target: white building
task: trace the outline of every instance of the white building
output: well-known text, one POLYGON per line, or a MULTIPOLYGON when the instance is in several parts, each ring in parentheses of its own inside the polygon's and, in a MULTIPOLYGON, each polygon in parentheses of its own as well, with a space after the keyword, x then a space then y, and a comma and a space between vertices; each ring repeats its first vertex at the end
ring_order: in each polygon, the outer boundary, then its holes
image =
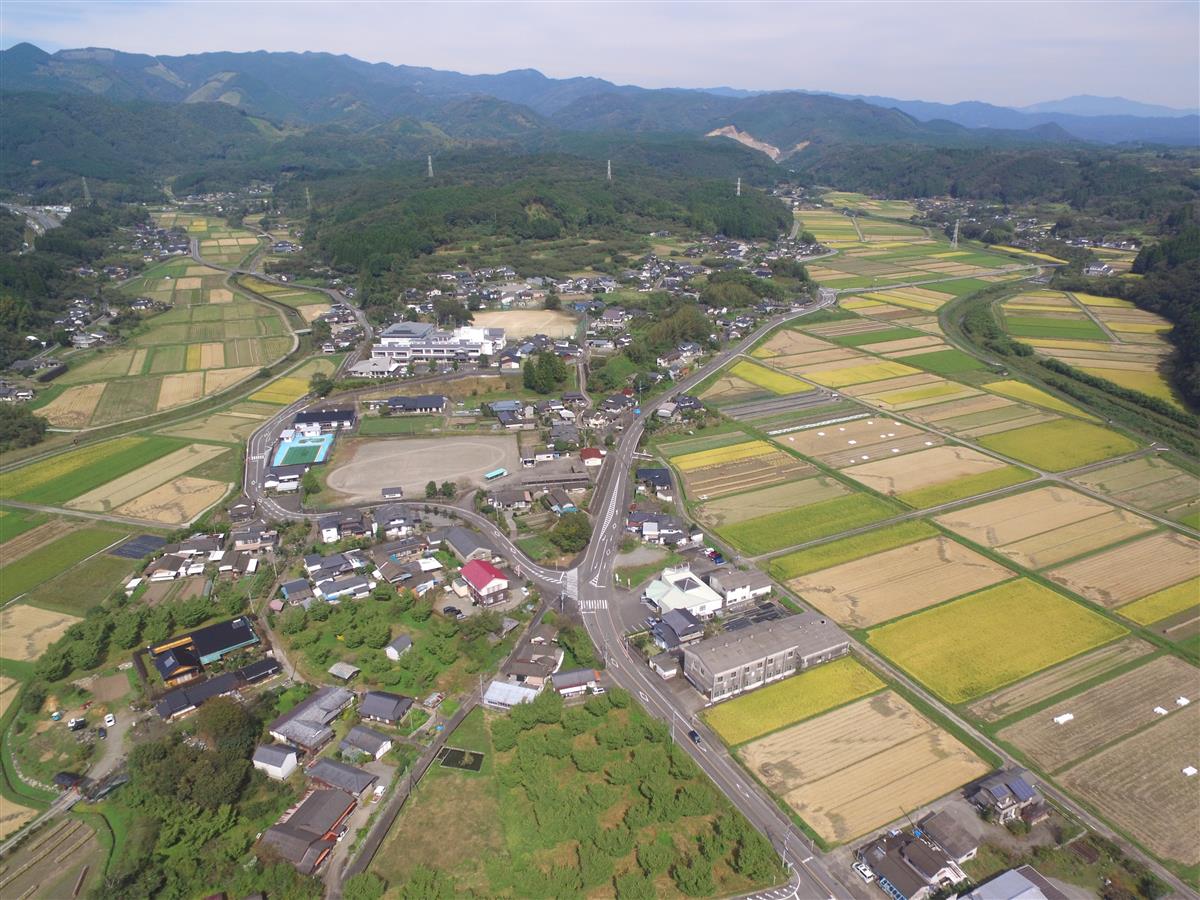
POLYGON ((379 335, 379 341, 372 349, 372 357, 376 359, 389 359, 401 364, 418 360, 455 360, 478 359, 481 355, 494 356, 505 346, 505 333, 503 329, 466 326, 447 332, 430 323, 400 322, 387 327, 379 335))
POLYGON ((719 612, 724 604, 724 599, 719 593, 706 584, 686 566, 665 569, 662 574, 645 588, 642 599, 656 608, 661 615, 672 610, 686 610, 698 618, 708 618, 719 612))
POLYGON ((281 781, 289 777, 298 767, 297 751, 291 747, 278 744, 268 744, 257 747, 252 758, 254 768, 264 772, 270 778, 281 781))

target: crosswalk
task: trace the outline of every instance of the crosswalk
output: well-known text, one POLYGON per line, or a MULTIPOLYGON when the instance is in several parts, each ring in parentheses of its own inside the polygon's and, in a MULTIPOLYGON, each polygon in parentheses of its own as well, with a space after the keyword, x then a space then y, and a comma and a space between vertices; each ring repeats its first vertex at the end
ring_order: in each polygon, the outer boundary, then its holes
POLYGON ((607 601, 605 597, 601 595, 582 598, 579 601, 581 612, 598 612, 607 609, 607 601))

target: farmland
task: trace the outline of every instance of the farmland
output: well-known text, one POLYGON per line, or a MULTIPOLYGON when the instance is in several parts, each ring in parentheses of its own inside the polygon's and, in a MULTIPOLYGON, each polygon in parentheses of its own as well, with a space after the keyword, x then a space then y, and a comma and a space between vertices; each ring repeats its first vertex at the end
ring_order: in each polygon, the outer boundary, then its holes
POLYGON ((1048 571, 1047 577, 1089 600, 1109 608, 1119 606, 1164 589, 1189 581, 1195 577, 1200 556, 1200 543, 1181 535, 1170 532, 1158 532, 1048 571))
POLYGON ((944 536, 939 536, 885 551, 790 580, 787 585, 809 603, 842 625, 863 628, 911 613, 1013 577, 1014 573, 944 536))
POLYGON ((727 496, 707 502, 697 508, 696 517, 702 524, 713 527, 732 524, 759 516, 779 512, 844 495, 849 493, 848 489, 840 483, 826 476, 815 476, 747 492, 727 496))
POLYGON ((86 527, 75 529, 0 567, 0 601, 7 601, 24 593, 42 582, 67 569, 116 542, 128 533, 110 528, 86 527))
POLYGON ((152 461, 182 446, 182 442, 164 438, 125 437, 112 440, 90 447, 69 451, 32 464, 19 470, 19 478, 11 474, 5 477, 0 496, 31 503, 50 504, 60 503, 86 492, 152 461))
POLYGON ((1028 479, 1030 474, 972 449, 958 446, 941 446, 922 450, 911 454, 871 461, 845 469, 846 475, 882 494, 895 496, 914 507, 957 499, 987 490, 1012 485, 1028 479))
POLYGON ((804 507, 750 519, 721 529, 720 534, 731 543, 748 554, 754 556, 863 526, 890 517, 898 512, 898 508, 885 500, 865 494, 853 494, 814 503, 804 507))
POLYGON ((808 719, 883 688, 885 684, 850 655, 709 708, 704 714, 705 721, 730 746, 741 744, 782 728, 808 719))
POLYGON ((0 611, 0 632, 5 636, 4 657, 18 661, 30 661, 38 659, 50 644, 59 638, 71 625, 81 620, 76 617, 21 604, 13 604, 0 611))
POLYGON ((1049 471, 1060 472, 1132 452, 1139 447, 1134 441, 1118 433, 1091 423, 1065 419, 1061 419, 978 438, 981 444, 999 453, 1049 471))
POLYGON ((1200 698, 1200 670, 1174 657, 1163 656, 1054 704, 1003 729, 998 736, 1015 746, 1046 771, 1057 771, 1103 746, 1167 717, 1177 715, 1182 708, 1175 703, 1177 697, 1200 698), (1053 720, 1066 714, 1075 717, 1061 725, 1053 720))
POLYGON ((902 810, 917 808, 986 773, 989 767, 951 736, 931 723, 897 694, 887 690, 764 737, 741 748, 738 754, 748 769, 829 844, 848 841, 895 820, 902 810))
POLYGON ((1162 515, 1194 528, 1200 528, 1200 478, 1160 457, 1145 456, 1090 471, 1072 478, 1074 482, 1122 501, 1162 515))
POLYGON ((817 425, 774 437, 775 442, 837 469, 858 462, 920 450, 942 443, 942 438, 905 423, 888 418, 875 416, 829 425, 817 425))
POLYGON ((786 395, 811 390, 810 386, 797 379, 762 366, 742 359, 729 370, 731 375, 741 379, 777 395, 786 395))
POLYGON ((776 557, 771 560, 770 571, 773 577, 785 581, 792 578, 825 569, 937 535, 936 529, 922 521, 909 521, 887 526, 862 534, 776 557))
POLYGON ((125 475, 114 479, 95 489, 68 501, 66 505, 71 508, 95 512, 122 511, 125 505, 149 491, 177 478, 192 469, 216 457, 229 452, 227 448, 209 444, 190 444, 172 452, 125 475))
POLYGON ((671 460, 682 471, 684 487, 690 497, 705 500, 785 482, 791 479, 814 474, 812 467, 762 441, 753 441, 684 455, 671 460))
POLYGON ((1126 605, 1119 607, 1118 612, 1124 617, 1141 625, 1149 625, 1200 605, 1200 576, 1194 577, 1168 588, 1158 591, 1126 605))
POLYGON ((1020 578, 873 629, 868 636, 869 644, 944 699, 955 704, 974 699, 1035 672, 1124 635, 1124 628, 1036 583, 1020 578), (1037 622, 1037 629, 1018 642, 1011 639, 1013 622, 1037 622))

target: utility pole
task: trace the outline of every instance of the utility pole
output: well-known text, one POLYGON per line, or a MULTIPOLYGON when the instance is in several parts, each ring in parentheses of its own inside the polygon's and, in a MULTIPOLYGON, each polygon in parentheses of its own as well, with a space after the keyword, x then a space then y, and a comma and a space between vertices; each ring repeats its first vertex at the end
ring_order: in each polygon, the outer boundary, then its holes
POLYGON ((607 160, 607 166, 606 179, 609 183, 613 180, 612 173, 612 168, 611 159, 607 160))
POLYGON ((741 196, 741 179, 739 175, 736 184, 736 196, 739 197, 741 196))
POLYGON ((430 153, 427 157, 427 178, 433 178, 434 172, 432 162, 432 156, 430 153))

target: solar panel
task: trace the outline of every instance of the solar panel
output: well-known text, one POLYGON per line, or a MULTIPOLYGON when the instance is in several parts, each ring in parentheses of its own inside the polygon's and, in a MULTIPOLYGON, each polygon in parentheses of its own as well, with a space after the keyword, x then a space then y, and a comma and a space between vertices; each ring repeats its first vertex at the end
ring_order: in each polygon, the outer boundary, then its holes
POLYGON ((138 560, 150 555, 166 545, 166 540, 158 536, 143 534, 134 537, 109 551, 109 555, 129 559, 138 560))

